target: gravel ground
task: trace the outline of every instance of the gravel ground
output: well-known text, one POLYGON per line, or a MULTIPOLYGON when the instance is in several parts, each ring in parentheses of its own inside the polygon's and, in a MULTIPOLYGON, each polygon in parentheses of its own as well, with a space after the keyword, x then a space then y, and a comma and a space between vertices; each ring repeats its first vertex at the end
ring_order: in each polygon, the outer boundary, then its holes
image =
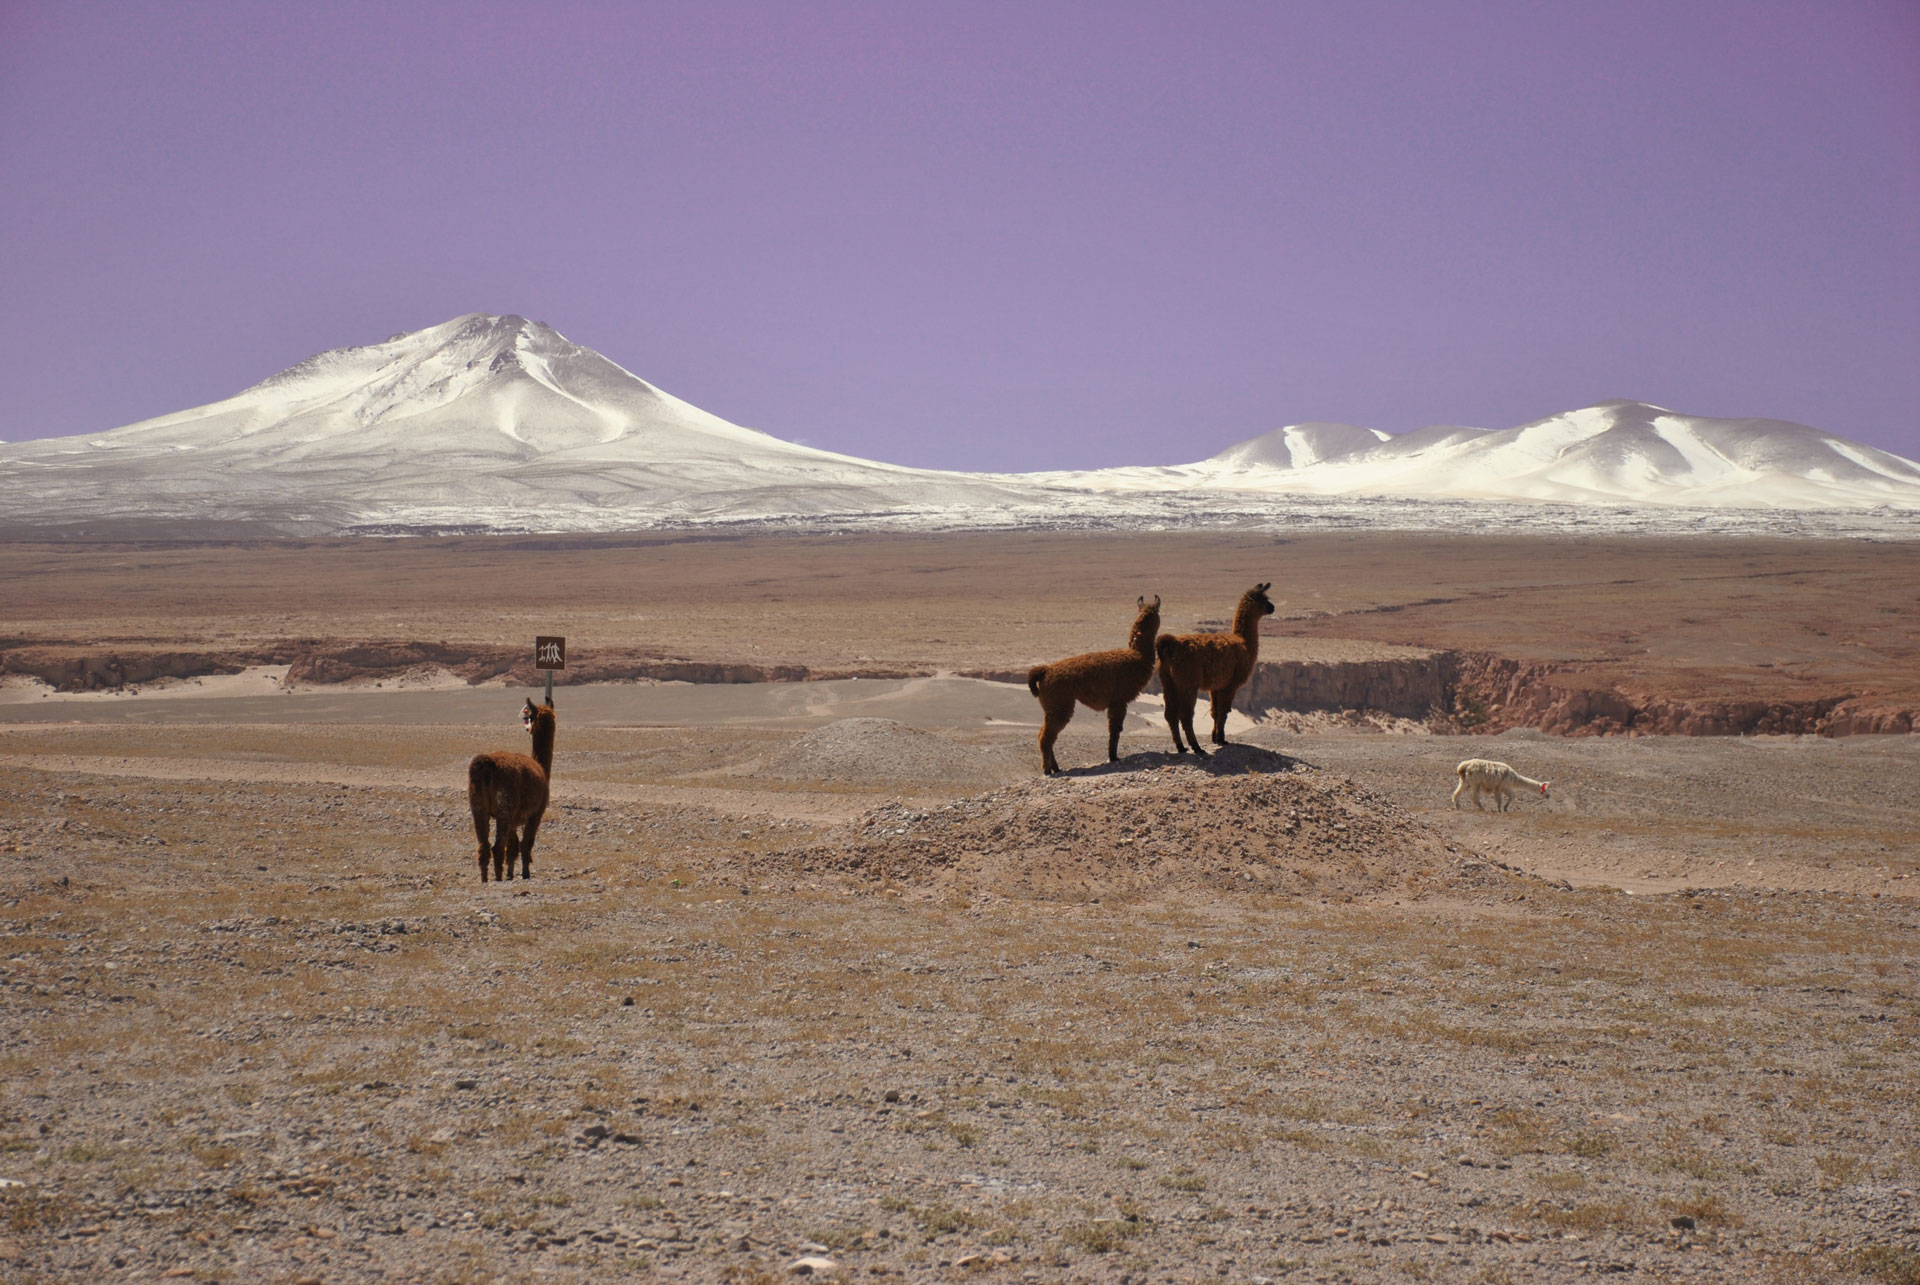
MULTIPOLYGON (((927 1281, 1412 1280, 1920 1280, 1919 957, 1912 738, 1856 743, 1568 742, 1261 731, 1201 769, 1130 730, 1125 764, 1033 780, 1031 729, 971 727, 935 735, 868 719, 821 730, 561 729, 552 810, 527 883, 478 885, 458 770, 470 750, 508 743, 502 727, 39 728, 0 740, 0 1179, 0 1258, 12 1280, 789 1280, 801 1258, 842 1279, 927 1281), (1483 753, 1556 780, 1554 796, 1501 815, 1447 809, 1453 761, 1483 753)), ((1063 759, 1104 758, 1097 727, 1063 759)))

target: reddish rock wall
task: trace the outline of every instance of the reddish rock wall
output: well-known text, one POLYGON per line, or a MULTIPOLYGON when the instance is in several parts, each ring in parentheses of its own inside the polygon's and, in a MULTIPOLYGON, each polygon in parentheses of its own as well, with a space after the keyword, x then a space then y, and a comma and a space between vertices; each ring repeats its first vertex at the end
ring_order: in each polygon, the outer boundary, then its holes
POLYGON ((1861 710, 1836 722, 1835 715, 1858 698, 1849 694, 1799 701, 1729 700, 1679 700, 1653 694, 1573 685, 1547 665, 1520 662, 1488 653, 1458 654, 1458 669, 1446 720, 1458 731, 1496 731, 1526 726, 1561 735, 1655 734, 1696 736, 1788 734, 1846 735, 1859 730, 1912 730, 1913 711, 1896 709, 1861 710))

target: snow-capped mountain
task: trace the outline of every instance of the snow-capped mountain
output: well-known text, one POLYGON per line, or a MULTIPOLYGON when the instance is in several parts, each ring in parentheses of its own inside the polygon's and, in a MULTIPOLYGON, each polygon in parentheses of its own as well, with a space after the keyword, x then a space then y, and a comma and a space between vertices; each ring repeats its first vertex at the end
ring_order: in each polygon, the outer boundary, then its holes
POLYGON ((1714 508, 1853 509, 1883 505, 1920 509, 1920 464, 1806 426, 1771 419, 1725 419, 1682 415, 1647 403, 1619 400, 1558 414, 1504 431, 1438 425, 1397 436, 1344 424, 1303 424, 1278 429, 1193 464, 1160 469, 1138 468, 1048 475, 1057 482, 1121 491, 1190 487, 1218 491, 1358 496, 1366 495, 1549 503, 1663 505, 1714 508))
POLYGON ((293 533, 372 527, 592 530, 704 521, 1001 506, 1029 495, 988 478, 895 466, 810 448, 740 427, 674 397, 546 326, 517 316, 468 315, 376 344, 324 352, 223 401, 92 436, 0 445, 0 521, 258 524, 293 533))
POLYGON ((1774 420, 1694 418, 1633 401, 1607 402, 1502 431, 1445 426, 1395 436, 1350 424, 1312 423, 1280 428, 1192 464, 1039 474, 979 474, 908 468, 817 450, 735 425, 665 393, 598 354, 522 317, 473 314, 376 344, 323 352, 226 400, 93 436, 0 444, 0 529, 208 535, 223 532, 305 534, 381 530, 610 531, 666 525, 804 520, 934 526, 1177 525, 1270 521, 1347 525, 1589 526, 1605 510, 1610 525, 1646 526, 1657 511, 1684 530, 1681 510, 1764 511, 1718 523, 1777 530, 1779 514, 1796 510, 1872 511, 1879 526, 1920 527, 1920 464, 1803 426, 1774 420))

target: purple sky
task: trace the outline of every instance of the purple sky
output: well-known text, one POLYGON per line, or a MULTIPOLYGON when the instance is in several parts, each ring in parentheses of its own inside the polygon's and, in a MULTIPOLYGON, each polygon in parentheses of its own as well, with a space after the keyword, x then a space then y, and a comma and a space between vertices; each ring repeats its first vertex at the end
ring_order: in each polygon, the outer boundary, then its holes
POLYGON ((1188 461, 1283 423, 1336 418, 1397 432, 1436 422, 1500 428, 1609 397, 1637 397, 1695 414, 1784 417, 1920 457, 1920 5, 1908 0, 1543 3, 1090 3, 432 4, 0 3, 0 439, 92 432, 222 398, 310 354, 479 311, 524 313, 722 417, 816 445, 906 464, 1017 469, 1188 461))

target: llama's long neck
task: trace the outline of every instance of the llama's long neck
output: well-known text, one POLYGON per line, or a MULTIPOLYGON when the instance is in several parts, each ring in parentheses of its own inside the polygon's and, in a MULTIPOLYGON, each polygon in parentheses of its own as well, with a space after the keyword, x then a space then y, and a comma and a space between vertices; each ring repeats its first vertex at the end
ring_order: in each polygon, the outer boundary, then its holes
POLYGON ((1143 616, 1134 624, 1129 641, 1130 649, 1150 664, 1155 661, 1155 648, 1159 627, 1159 618, 1157 614, 1143 616))
POLYGON ((539 764, 543 771, 550 777, 551 771, 556 725, 552 715, 548 715, 536 718, 532 734, 532 756, 539 764))
POLYGON ((1249 594, 1241 600, 1234 619, 1233 632, 1244 642, 1250 656, 1257 656, 1259 637, 1259 626, 1262 615, 1257 601, 1249 594))

